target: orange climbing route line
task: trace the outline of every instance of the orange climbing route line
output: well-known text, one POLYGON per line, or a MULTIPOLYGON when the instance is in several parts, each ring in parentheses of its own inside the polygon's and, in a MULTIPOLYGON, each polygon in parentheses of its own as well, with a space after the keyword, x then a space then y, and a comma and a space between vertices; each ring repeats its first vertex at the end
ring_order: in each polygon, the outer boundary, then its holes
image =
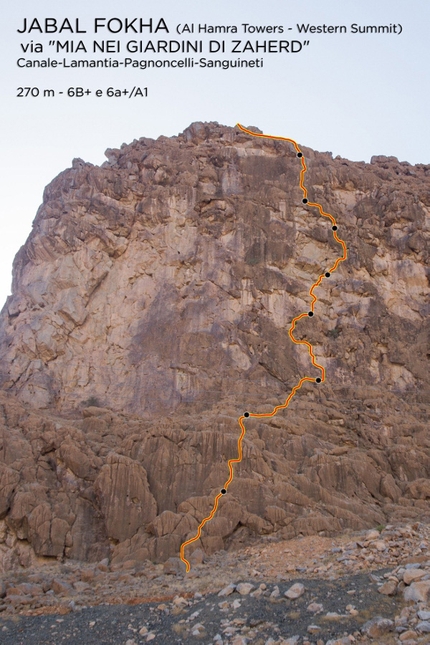
POLYGON ((238 420, 241 431, 237 443, 238 458, 228 460, 229 476, 220 492, 215 497, 213 507, 209 515, 202 519, 194 536, 181 544, 180 551, 180 559, 185 563, 187 573, 190 569, 190 563, 185 556, 185 548, 200 539, 202 531, 206 523, 212 520, 218 509, 220 500, 227 492, 229 485, 233 482, 234 472, 233 465, 241 462, 243 457, 243 442, 246 432, 244 418, 269 418, 275 416, 277 412, 288 407, 292 399, 305 382, 320 383, 325 382, 325 368, 316 360, 311 343, 305 340, 297 340, 293 334, 297 322, 303 318, 314 315, 314 309, 318 299, 313 291, 338 268, 339 264, 347 259, 347 248, 345 242, 338 236, 336 220, 330 213, 325 212, 319 203, 308 201, 308 192, 304 183, 307 168, 304 156, 297 142, 290 138, 254 132, 237 123, 238 128, 245 133, 255 137, 285 141, 293 145, 301 162, 299 185, 303 195, 302 201, 306 206, 318 209, 319 213, 331 221, 334 240, 342 246, 342 256, 338 257, 332 267, 320 275, 309 291, 311 299, 310 310, 306 313, 302 313, 293 318, 288 332, 290 338, 295 345, 306 345, 313 366, 320 370, 321 376, 316 378, 306 376, 301 378, 298 383, 294 386, 283 404, 275 406, 271 412, 265 413, 259 413, 245 412, 238 420))

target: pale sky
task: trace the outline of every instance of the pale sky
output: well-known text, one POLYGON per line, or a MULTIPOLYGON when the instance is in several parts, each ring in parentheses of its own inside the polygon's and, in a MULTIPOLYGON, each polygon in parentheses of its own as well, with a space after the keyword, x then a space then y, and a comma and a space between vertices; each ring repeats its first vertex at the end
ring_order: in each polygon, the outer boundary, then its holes
MULTIPOLYGON (((237 122, 258 126, 263 132, 295 138, 300 144, 355 160, 369 161, 374 154, 393 155, 413 163, 430 163, 430 130, 428 126, 430 43, 427 32, 430 21, 430 3, 420 0, 248 0, 185 0, 111 1, 103 0, 43 1, 19 0, 9 7, 1 26, 2 54, 0 58, 3 138, 1 165, 3 211, 0 220, 0 300, 2 305, 10 291, 12 258, 28 236, 45 186, 77 156, 97 165, 104 162, 104 150, 139 138, 177 135, 193 121, 213 121, 232 126, 237 122), (122 49, 128 40, 203 39, 206 46, 209 39, 250 41, 279 40, 310 40, 298 54, 267 54, 260 69, 98 69, 18 69, 17 59, 64 58, 48 46, 48 39, 92 43, 95 38, 92 30, 94 18, 138 18, 158 20, 163 17, 172 32, 168 34, 97 34, 98 39, 120 40, 122 49), (79 19, 88 34, 19 34, 24 18, 43 20, 47 17, 79 19), (148 87, 148 98, 67 98, 67 88, 78 86, 92 89, 148 87), (182 24, 237 25, 237 35, 176 34, 176 25, 182 24), (402 34, 350 34, 353 23, 361 26, 402 24, 402 34), (299 35, 296 25, 346 25, 348 33, 299 35), (284 26, 284 34, 244 34, 243 23, 258 26, 284 26), (54 89, 56 97, 16 97, 18 87, 54 89), (43 43, 44 53, 23 53, 21 44, 43 43)), ((86 54, 79 52, 68 58, 155 58, 150 54, 86 54)), ((261 56, 226 52, 211 58, 253 59, 261 56)), ((186 54, 169 55, 165 58, 186 58, 186 54)))

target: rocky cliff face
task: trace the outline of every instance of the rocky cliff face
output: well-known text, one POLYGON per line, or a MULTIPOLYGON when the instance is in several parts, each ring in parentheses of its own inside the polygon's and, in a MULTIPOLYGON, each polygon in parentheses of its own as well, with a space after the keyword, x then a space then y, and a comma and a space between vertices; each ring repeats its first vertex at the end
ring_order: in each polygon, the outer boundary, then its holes
MULTIPOLYGON (((262 413, 283 400, 302 375, 318 376, 303 348, 292 345, 287 333, 291 318, 308 309, 310 284, 340 255, 327 220, 301 202, 299 161, 289 143, 251 137, 234 128, 196 123, 176 138, 143 139, 107 152, 108 162, 99 168, 77 159, 47 187, 31 233, 15 260, 13 291, 1 314, 0 331, 3 442, 0 446, 0 532, 4 562, 39 555, 96 559, 113 549, 114 558, 163 558, 173 555, 211 507, 214 493, 226 479, 226 459, 235 456, 239 416, 246 409, 262 413)), ((427 514, 430 495, 430 443, 425 414, 428 391, 427 261, 430 202, 430 166, 413 166, 390 157, 373 157, 371 164, 355 163, 303 148, 308 168, 306 179, 309 197, 335 216, 348 249, 348 259, 319 289, 315 317, 300 321, 296 336, 310 340, 328 375, 324 385, 306 384, 288 410, 269 421, 248 420, 244 460, 216 518, 207 526, 200 546, 209 551, 233 545, 255 534, 279 533, 285 536, 368 526, 427 514)))

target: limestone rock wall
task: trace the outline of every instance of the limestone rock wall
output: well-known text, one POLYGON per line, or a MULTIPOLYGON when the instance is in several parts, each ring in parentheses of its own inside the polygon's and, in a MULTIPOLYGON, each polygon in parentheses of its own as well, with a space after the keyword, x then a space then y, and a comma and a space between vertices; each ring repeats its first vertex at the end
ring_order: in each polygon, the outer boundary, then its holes
MULTIPOLYGON (((288 143, 253 138, 237 130, 214 125, 195 124, 175 139, 141 140, 108 153, 109 162, 99 168, 77 161, 48 185, 30 237, 15 259, 14 292, 3 311, 0 330, 1 384, 30 405, 71 411, 92 397, 111 409, 146 415, 166 415, 175 411, 208 409, 221 400, 255 403, 283 394, 307 367, 307 354, 292 345, 285 330, 292 317, 307 308, 309 284, 339 253, 339 246, 333 241, 328 220, 302 204, 298 185, 299 161, 288 143)), ((315 343, 318 356, 325 361, 331 383, 350 382, 352 373, 360 380, 405 392, 418 389, 427 374, 424 326, 427 287, 425 234, 430 204, 429 169, 377 157, 371 165, 353 163, 304 149, 309 167, 306 180, 311 197, 335 215, 349 250, 349 260, 320 288, 317 318, 299 327, 315 343)))
MULTIPOLYGON (((69 419, 45 411, 33 410, 3 392, 0 398, 0 571, 39 562, 48 557, 95 561, 110 557, 115 562, 150 559, 158 562, 177 555, 182 541, 194 534, 200 520, 207 515, 227 474, 226 460, 237 453, 237 419, 224 413, 209 418, 204 413, 147 421, 94 406, 84 409, 81 420, 69 419)), ((430 519, 430 443, 425 422, 417 420, 412 407, 394 395, 387 395, 387 405, 401 408, 400 416, 394 411, 384 422, 394 430, 391 436, 379 431, 376 419, 380 404, 379 389, 356 387, 353 398, 347 398, 345 387, 316 397, 301 395, 287 417, 276 417, 267 422, 250 421, 244 445, 244 461, 235 469, 235 478, 214 519, 206 525, 202 539, 190 549, 201 548, 208 554, 223 548, 237 548, 255 538, 273 535, 284 538, 313 534, 329 535, 347 529, 359 530, 393 522, 430 519), (347 411, 341 411, 332 402, 343 399, 347 411)))
MULTIPOLYGON (((161 560, 173 555, 211 507, 214 493, 226 479, 226 460, 235 455, 238 430, 236 418, 246 409, 263 413, 284 399, 302 375, 315 375, 306 351, 292 344, 287 334, 291 318, 308 308, 310 284, 339 256, 339 246, 331 239, 330 222, 300 201, 299 161, 288 143, 251 137, 234 128, 196 122, 176 138, 142 139, 107 152, 108 161, 99 168, 77 159, 47 187, 29 238, 15 258, 13 292, 0 315, 0 382, 3 393, 3 442, 0 446, 0 548, 3 565, 38 557, 71 557, 81 559, 144 557, 161 560)), ((286 536, 371 526, 393 519, 421 517, 429 510, 430 443, 426 418, 428 395, 428 230, 430 203, 430 166, 413 166, 390 157, 373 157, 371 164, 356 163, 302 147, 308 167, 306 182, 310 197, 335 216, 348 249, 348 259, 319 289, 315 317, 299 321, 297 336, 309 339, 327 372, 326 384, 304 386, 286 412, 266 423, 249 420, 244 460, 215 520, 208 525, 201 545, 207 551, 237 545, 253 536, 274 533, 286 536)))

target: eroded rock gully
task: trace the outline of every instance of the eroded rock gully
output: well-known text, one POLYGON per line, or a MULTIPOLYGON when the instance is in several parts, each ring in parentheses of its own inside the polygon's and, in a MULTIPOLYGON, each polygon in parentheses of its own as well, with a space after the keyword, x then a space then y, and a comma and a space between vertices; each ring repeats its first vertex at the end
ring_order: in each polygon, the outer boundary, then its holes
MULTIPOLYGON (((0 323, 1 391, 0 442, 0 570, 29 565, 44 556, 97 561, 109 556, 113 563, 149 559, 160 562, 177 555, 181 541, 194 532, 226 477, 226 460, 236 454, 237 418, 246 408, 259 413, 284 400, 301 375, 315 375, 307 353, 288 339, 289 320, 307 308, 309 285, 340 253, 330 233, 330 223, 301 202, 298 159, 288 143, 250 137, 233 128, 196 122, 177 137, 139 140, 106 153, 109 160, 99 168, 77 159, 47 187, 30 236, 14 261, 13 293, 2 311, 0 323)), ((348 259, 319 289, 315 317, 299 322, 296 336, 308 338, 328 373, 325 384, 304 386, 287 410, 270 420, 249 419, 242 463, 215 519, 206 526, 200 546, 207 553, 234 548, 259 536, 273 534, 281 538, 370 528, 388 523, 430 519, 430 440, 425 412, 428 399, 428 218, 430 207, 430 166, 414 166, 391 157, 373 157, 371 164, 352 162, 302 147, 308 167, 306 182, 310 197, 335 216, 348 249, 348 259)))

